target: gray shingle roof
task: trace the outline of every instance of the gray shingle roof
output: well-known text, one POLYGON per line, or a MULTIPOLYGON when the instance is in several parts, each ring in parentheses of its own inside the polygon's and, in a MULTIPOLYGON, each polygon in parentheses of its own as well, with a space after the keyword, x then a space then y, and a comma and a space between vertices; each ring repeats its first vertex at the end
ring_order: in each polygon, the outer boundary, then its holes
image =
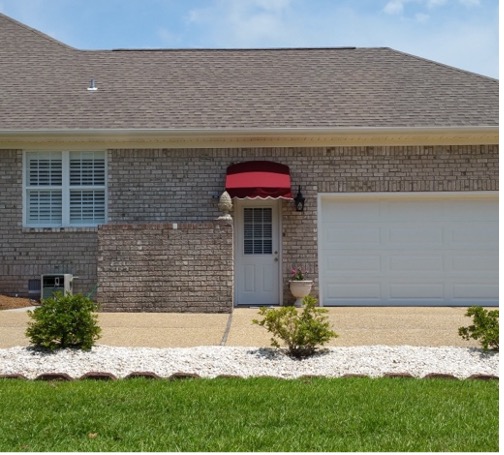
POLYGON ((498 81, 386 48, 259 49, 239 50, 147 50, 86 51, 74 49, 0 14, 0 130, 32 129, 151 129, 290 128, 433 127, 498 126, 498 81), (93 77, 99 90, 90 93, 86 88, 93 77))

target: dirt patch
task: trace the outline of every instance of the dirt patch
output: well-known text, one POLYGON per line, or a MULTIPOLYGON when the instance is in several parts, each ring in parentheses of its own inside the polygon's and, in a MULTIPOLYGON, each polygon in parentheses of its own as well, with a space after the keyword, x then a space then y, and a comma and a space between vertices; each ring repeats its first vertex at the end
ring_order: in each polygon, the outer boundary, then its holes
POLYGON ((14 297, 0 294, 0 310, 4 310, 20 308, 28 307, 38 305, 38 302, 28 298, 14 297))

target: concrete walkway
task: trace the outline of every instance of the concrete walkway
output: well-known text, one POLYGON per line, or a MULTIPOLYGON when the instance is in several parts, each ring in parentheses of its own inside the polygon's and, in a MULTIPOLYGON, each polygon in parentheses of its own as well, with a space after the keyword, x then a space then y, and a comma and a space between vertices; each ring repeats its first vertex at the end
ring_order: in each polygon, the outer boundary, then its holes
MULTIPOLYGON (((270 346, 270 336, 264 328, 252 324, 251 320, 258 317, 258 308, 237 308, 230 314, 154 313, 99 313, 99 324, 102 329, 102 337, 98 340, 98 344, 113 346, 163 347, 189 347, 207 345, 246 346, 270 346)), ((476 341, 466 342, 458 334, 458 327, 470 325, 472 319, 465 316, 466 308, 450 307, 427 308, 423 307, 394 308, 388 307, 340 307, 329 309, 329 320, 339 337, 331 341, 327 346, 390 345, 435 346, 480 346, 476 341)), ((25 309, 0 311, 0 348, 29 345, 29 341, 24 335, 29 319, 25 309)))

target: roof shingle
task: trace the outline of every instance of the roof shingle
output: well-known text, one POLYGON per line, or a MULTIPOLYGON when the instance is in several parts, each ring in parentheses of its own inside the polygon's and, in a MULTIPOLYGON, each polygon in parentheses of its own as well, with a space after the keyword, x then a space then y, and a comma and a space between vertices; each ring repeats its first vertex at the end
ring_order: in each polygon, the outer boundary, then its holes
POLYGON ((266 128, 453 127, 498 125, 498 81, 386 48, 247 49, 143 50, 88 51, 74 49, 0 14, 0 130, 36 129, 183 129, 266 128), (98 90, 90 93, 87 89, 91 78, 96 80, 98 90))

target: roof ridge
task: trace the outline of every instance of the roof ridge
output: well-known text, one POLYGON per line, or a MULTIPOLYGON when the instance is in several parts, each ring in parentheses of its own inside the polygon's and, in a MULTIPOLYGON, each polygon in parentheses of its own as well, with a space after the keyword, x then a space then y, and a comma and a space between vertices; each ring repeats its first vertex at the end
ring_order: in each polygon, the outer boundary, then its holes
POLYGON ((77 50, 77 49, 61 41, 46 34, 35 28, 29 26, 1 12, 0 13, 0 17, 27 31, 32 33, 52 43, 60 46, 67 49, 72 50, 77 50))
POLYGON ((158 51, 177 52, 201 51, 208 52, 228 52, 226 51, 234 52, 238 51, 242 52, 253 51, 302 51, 311 50, 309 51, 318 50, 346 50, 367 49, 365 48, 358 48, 354 46, 336 46, 332 47, 327 46, 323 47, 276 47, 254 48, 120 48, 110 49, 114 52, 154 52, 158 51))

